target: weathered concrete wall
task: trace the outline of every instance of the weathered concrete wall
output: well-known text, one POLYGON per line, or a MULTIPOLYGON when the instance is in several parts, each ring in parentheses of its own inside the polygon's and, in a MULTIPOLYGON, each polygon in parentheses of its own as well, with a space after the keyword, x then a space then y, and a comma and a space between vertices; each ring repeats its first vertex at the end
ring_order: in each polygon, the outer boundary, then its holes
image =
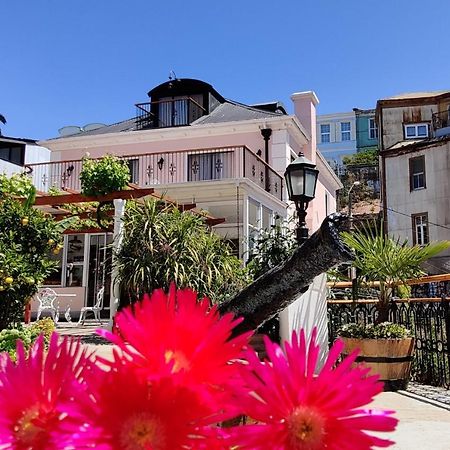
POLYGON ((382 144, 384 149, 388 148, 400 141, 405 140, 404 131, 404 124, 411 123, 415 123, 428 122, 431 128, 432 118, 432 114, 438 110, 437 104, 429 104, 429 105, 409 107, 383 108, 382 115, 382 144))
MULTIPOLYGON (((429 236, 430 241, 443 240, 450 240, 450 141, 441 145, 411 152, 393 157, 386 158, 386 190, 388 213, 388 230, 390 235, 403 237, 412 243, 413 235, 411 214, 428 212, 429 236), (409 159, 415 157, 425 155, 426 188, 410 191, 409 168, 409 159)), ((446 251, 434 260, 436 264, 431 261, 433 265, 443 266, 445 270, 450 271, 450 251, 446 251)), ((430 267, 430 270, 436 272, 436 268, 430 267)))

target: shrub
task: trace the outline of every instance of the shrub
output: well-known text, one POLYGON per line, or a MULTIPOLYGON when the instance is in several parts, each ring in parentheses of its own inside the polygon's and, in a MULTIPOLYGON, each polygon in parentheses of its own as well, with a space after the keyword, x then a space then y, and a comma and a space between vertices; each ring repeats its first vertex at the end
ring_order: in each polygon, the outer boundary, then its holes
POLYGON ((402 339, 411 337, 411 331, 402 325, 389 322, 383 322, 376 325, 371 324, 367 325, 355 324, 347 324, 340 328, 338 335, 342 337, 361 339, 402 339))
POLYGON ((180 287, 190 287, 203 296, 209 297, 214 303, 222 301, 242 289, 249 281, 248 273, 238 258, 232 255, 230 248, 224 240, 205 226, 202 218, 189 212, 182 212, 160 200, 148 199, 143 203, 128 202, 123 220, 124 224, 121 247, 116 254, 115 262, 118 273, 118 277, 122 290, 121 301, 126 298, 133 301, 157 288, 168 289, 173 281, 180 287))
POLYGON ((30 196, 25 202, 6 196, 0 203, 0 330, 21 322, 25 305, 37 291, 38 287, 51 272, 56 268, 57 264, 49 258, 50 252, 58 253, 62 247, 60 243, 61 237, 61 224, 56 222, 52 218, 41 211, 30 206, 34 197, 30 196))
POLYGON ((113 192, 123 190, 127 185, 130 180, 130 171, 126 162, 113 155, 107 155, 97 160, 86 158, 83 159, 83 167, 80 174, 81 190, 83 194, 91 196, 104 195, 113 192))
POLYGON ((12 359, 15 360, 16 356, 16 347, 18 339, 22 341, 26 350, 28 350, 41 334, 43 334, 45 348, 47 348, 49 343, 51 334, 55 331, 55 324, 51 318, 45 318, 25 327, 21 325, 15 328, 5 329, 0 332, 0 352, 8 352, 12 359))

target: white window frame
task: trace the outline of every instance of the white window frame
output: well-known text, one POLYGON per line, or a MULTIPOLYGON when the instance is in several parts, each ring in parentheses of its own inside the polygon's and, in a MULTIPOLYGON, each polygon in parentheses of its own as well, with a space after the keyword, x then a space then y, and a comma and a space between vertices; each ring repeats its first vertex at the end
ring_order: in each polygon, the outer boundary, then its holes
POLYGON ((426 121, 422 123, 412 123, 404 124, 404 133, 405 139, 415 139, 428 138, 429 136, 429 125, 426 121), (422 127, 425 126, 427 131, 426 130, 426 135, 419 135, 419 127, 422 127), (408 136, 408 130, 409 128, 414 129, 414 135, 412 135, 408 136))
POLYGON ((378 130, 375 118, 369 118, 368 121, 369 139, 373 140, 378 139, 378 130))
POLYGON ((327 123, 328 124, 320 124, 320 133, 321 143, 330 143, 331 141, 331 124, 327 123), (326 127, 324 126, 328 126, 328 132, 324 132, 322 131, 322 127, 326 127), (323 136, 328 136, 328 140, 325 140, 324 142, 323 136))
POLYGON ((351 141, 351 122, 349 121, 343 121, 345 122, 340 122, 340 129, 341 141, 344 142, 351 141), (349 129, 347 130, 343 130, 343 126, 344 124, 348 124, 349 125, 349 129), (346 137, 348 133, 348 138, 344 139, 344 133, 346 137))
POLYGON ((429 243, 429 232, 428 217, 428 213, 417 214, 413 215, 413 225, 414 241, 415 245, 419 245, 421 246, 425 245, 429 243))

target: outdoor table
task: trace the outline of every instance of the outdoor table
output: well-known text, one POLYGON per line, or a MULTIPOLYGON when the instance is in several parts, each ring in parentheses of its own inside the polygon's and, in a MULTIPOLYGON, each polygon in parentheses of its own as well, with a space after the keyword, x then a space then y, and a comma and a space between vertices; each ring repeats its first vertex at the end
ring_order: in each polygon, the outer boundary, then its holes
MULTIPOLYGON (((70 310, 71 302, 69 302, 69 304, 66 308, 64 313, 65 319, 66 317, 67 322, 71 322, 72 318, 71 320, 70 310)), ((59 297, 72 297, 72 298, 77 296, 77 294, 73 294, 67 293, 68 294, 60 293, 56 293, 56 296, 59 297)), ((57 313, 55 322, 57 323, 59 319, 59 303, 58 301, 57 309, 57 313)))

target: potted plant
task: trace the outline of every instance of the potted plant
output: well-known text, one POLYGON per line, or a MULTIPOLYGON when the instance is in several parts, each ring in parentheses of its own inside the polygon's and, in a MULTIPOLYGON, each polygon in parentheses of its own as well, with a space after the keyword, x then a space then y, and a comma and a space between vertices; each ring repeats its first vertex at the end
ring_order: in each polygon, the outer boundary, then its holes
POLYGON ((425 274, 421 267, 422 263, 450 246, 450 241, 433 242, 422 246, 417 245, 409 246, 407 240, 395 239, 386 235, 380 227, 363 225, 360 229, 353 232, 343 232, 342 236, 345 243, 354 250, 355 255, 354 266, 358 269, 359 277, 368 282, 379 282, 379 293, 375 325, 350 325, 342 329, 340 334, 345 342, 345 353, 351 353, 356 347, 361 351, 359 361, 363 361, 371 366, 375 372, 379 372, 386 388, 394 390, 405 387, 409 377, 409 371, 414 349, 414 343, 410 331, 398 324, 389 323, 389 309, 395 290, 398 286, 406 285, 407 280, 417 278, 425 274))

